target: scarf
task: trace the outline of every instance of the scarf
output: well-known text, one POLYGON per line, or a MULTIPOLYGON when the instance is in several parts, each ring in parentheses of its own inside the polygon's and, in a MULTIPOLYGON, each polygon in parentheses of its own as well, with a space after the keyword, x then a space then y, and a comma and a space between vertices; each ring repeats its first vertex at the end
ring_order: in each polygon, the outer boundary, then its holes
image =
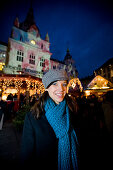
POLYGON ((67 103, 66 105, 66 100, 64 100, 57 105, 54 102, 51 98, 48 98, 45 104, 45 115, 49 123, 53 129, 57 138, 58 138, 58 170, 72 170, 70 169, 77 170, 78 168, 77 161, 77 157, 76 148, 77 138, 76 134, 74 130, 70 125, 70 121, 69 110, 67 103))

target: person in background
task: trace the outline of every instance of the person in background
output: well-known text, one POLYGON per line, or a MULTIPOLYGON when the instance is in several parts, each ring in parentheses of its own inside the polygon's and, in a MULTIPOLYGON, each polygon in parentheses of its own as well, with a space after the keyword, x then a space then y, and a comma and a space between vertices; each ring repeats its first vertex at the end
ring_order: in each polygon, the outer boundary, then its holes
POLYGON ((104 99, 102 103, 102 110, 103 108, 105 122, 106 132, 104 136, 105 136, 103 142, 104 146, 103 147, 103 154, 105 158, 104 162, 106 162, 107 166, 106 164, 107 169, 113 169, 113 163, 111 155, 112 155, 113 151, 113 92, 111 89, 109 92, 108 90, 104 96, 104 99))
POLYGON ((113 91, 109 91, 105 94, 104 99, 104 101, 102 103, 102 107, 104 114, 105 123, 108 133, 108 135, 111 139, 110 140, 112 139, 113 142, 113 91))
POLYGON ((76 130, 76 126, 75 122, 77 111, 77 105, 75 101, 74 101, 68 96, 67 91, 68 77, 65 70, 52 69, 45 73, 42 79, 43 84, 45 88, 45 92, 41 95, 39 99, 27 114, 26 113, 24 124, 22 137, 20 158, 22 163, 26 168, 27 164, 29 166, 37 165, 40 170, 46 169, 66 170, 75 170, 79 169, 79 144, 76 130))

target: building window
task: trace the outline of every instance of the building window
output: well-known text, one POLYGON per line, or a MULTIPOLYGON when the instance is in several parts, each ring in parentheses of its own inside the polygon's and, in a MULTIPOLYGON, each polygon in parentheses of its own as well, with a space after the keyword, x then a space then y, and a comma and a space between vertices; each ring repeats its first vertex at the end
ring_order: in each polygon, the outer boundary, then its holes
POLYGON ((23 58, 24 54, 23 51, 19 50, 17 52, 17 61, 23 62, 23 58))
POLYGON ((20 36, 20 41, 24 42, 23 41, 23 37, 21 36, 20 36))
POLYGON ((21 68, 21 65, 18 65, 18 69, 20 72, 21 68))
POLYGON ((41 67, 45 67, 45 59, 42 57, 40 60, 40 65, 41 67))
POLYGON ((31 64, 35 65, 35 56, 32 54, 30 54, 29 60, 29 64, 31 64))
POLYGON ((43 44, 41 44, 41 49, 43 49, 43 44))

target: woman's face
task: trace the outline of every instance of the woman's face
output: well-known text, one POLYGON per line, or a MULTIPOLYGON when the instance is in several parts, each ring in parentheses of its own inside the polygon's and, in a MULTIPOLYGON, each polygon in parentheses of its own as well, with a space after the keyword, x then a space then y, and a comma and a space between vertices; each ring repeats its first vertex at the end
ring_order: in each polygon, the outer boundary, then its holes
POLYGON ((48 90, 49 95, 54 101, 57 105, 58 104, 63 101, 64 98, 67 92, 67 81, 65 81, 61 80, 63 81, 58 81, 54 82, 51 86, 46 89, 47 92, 48 90))

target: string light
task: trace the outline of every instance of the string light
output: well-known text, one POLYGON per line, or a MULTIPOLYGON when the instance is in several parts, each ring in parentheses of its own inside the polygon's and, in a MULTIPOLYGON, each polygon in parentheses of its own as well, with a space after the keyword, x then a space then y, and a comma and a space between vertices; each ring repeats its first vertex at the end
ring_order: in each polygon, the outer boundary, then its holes
POLYGON ((77 86, 78 85, 81 92, 83 89, 82 85, 79 79, 80 78, 73 78, 75 79, 71 79, 68 84, 68 91, 71 86, 74 90, 77 86))
POLYGON ((28 78, 15 76, 17 77, 15 77, 11 76, 13 77, 8 76, 10 77, 6 76, 1 76, 0 79, 0 86, 2 87, 3 91, 7 89, 9 87, 11 88, 12 87, 16 89, 18 92, 20 89, 24 89, 24 88, 29 91, 31 90, 35 90, 36 93, 36 90, 38 94, 43 93, 45 90, 43 85, 42 82, 33 78, 32 79, 30 75, 28 78))

